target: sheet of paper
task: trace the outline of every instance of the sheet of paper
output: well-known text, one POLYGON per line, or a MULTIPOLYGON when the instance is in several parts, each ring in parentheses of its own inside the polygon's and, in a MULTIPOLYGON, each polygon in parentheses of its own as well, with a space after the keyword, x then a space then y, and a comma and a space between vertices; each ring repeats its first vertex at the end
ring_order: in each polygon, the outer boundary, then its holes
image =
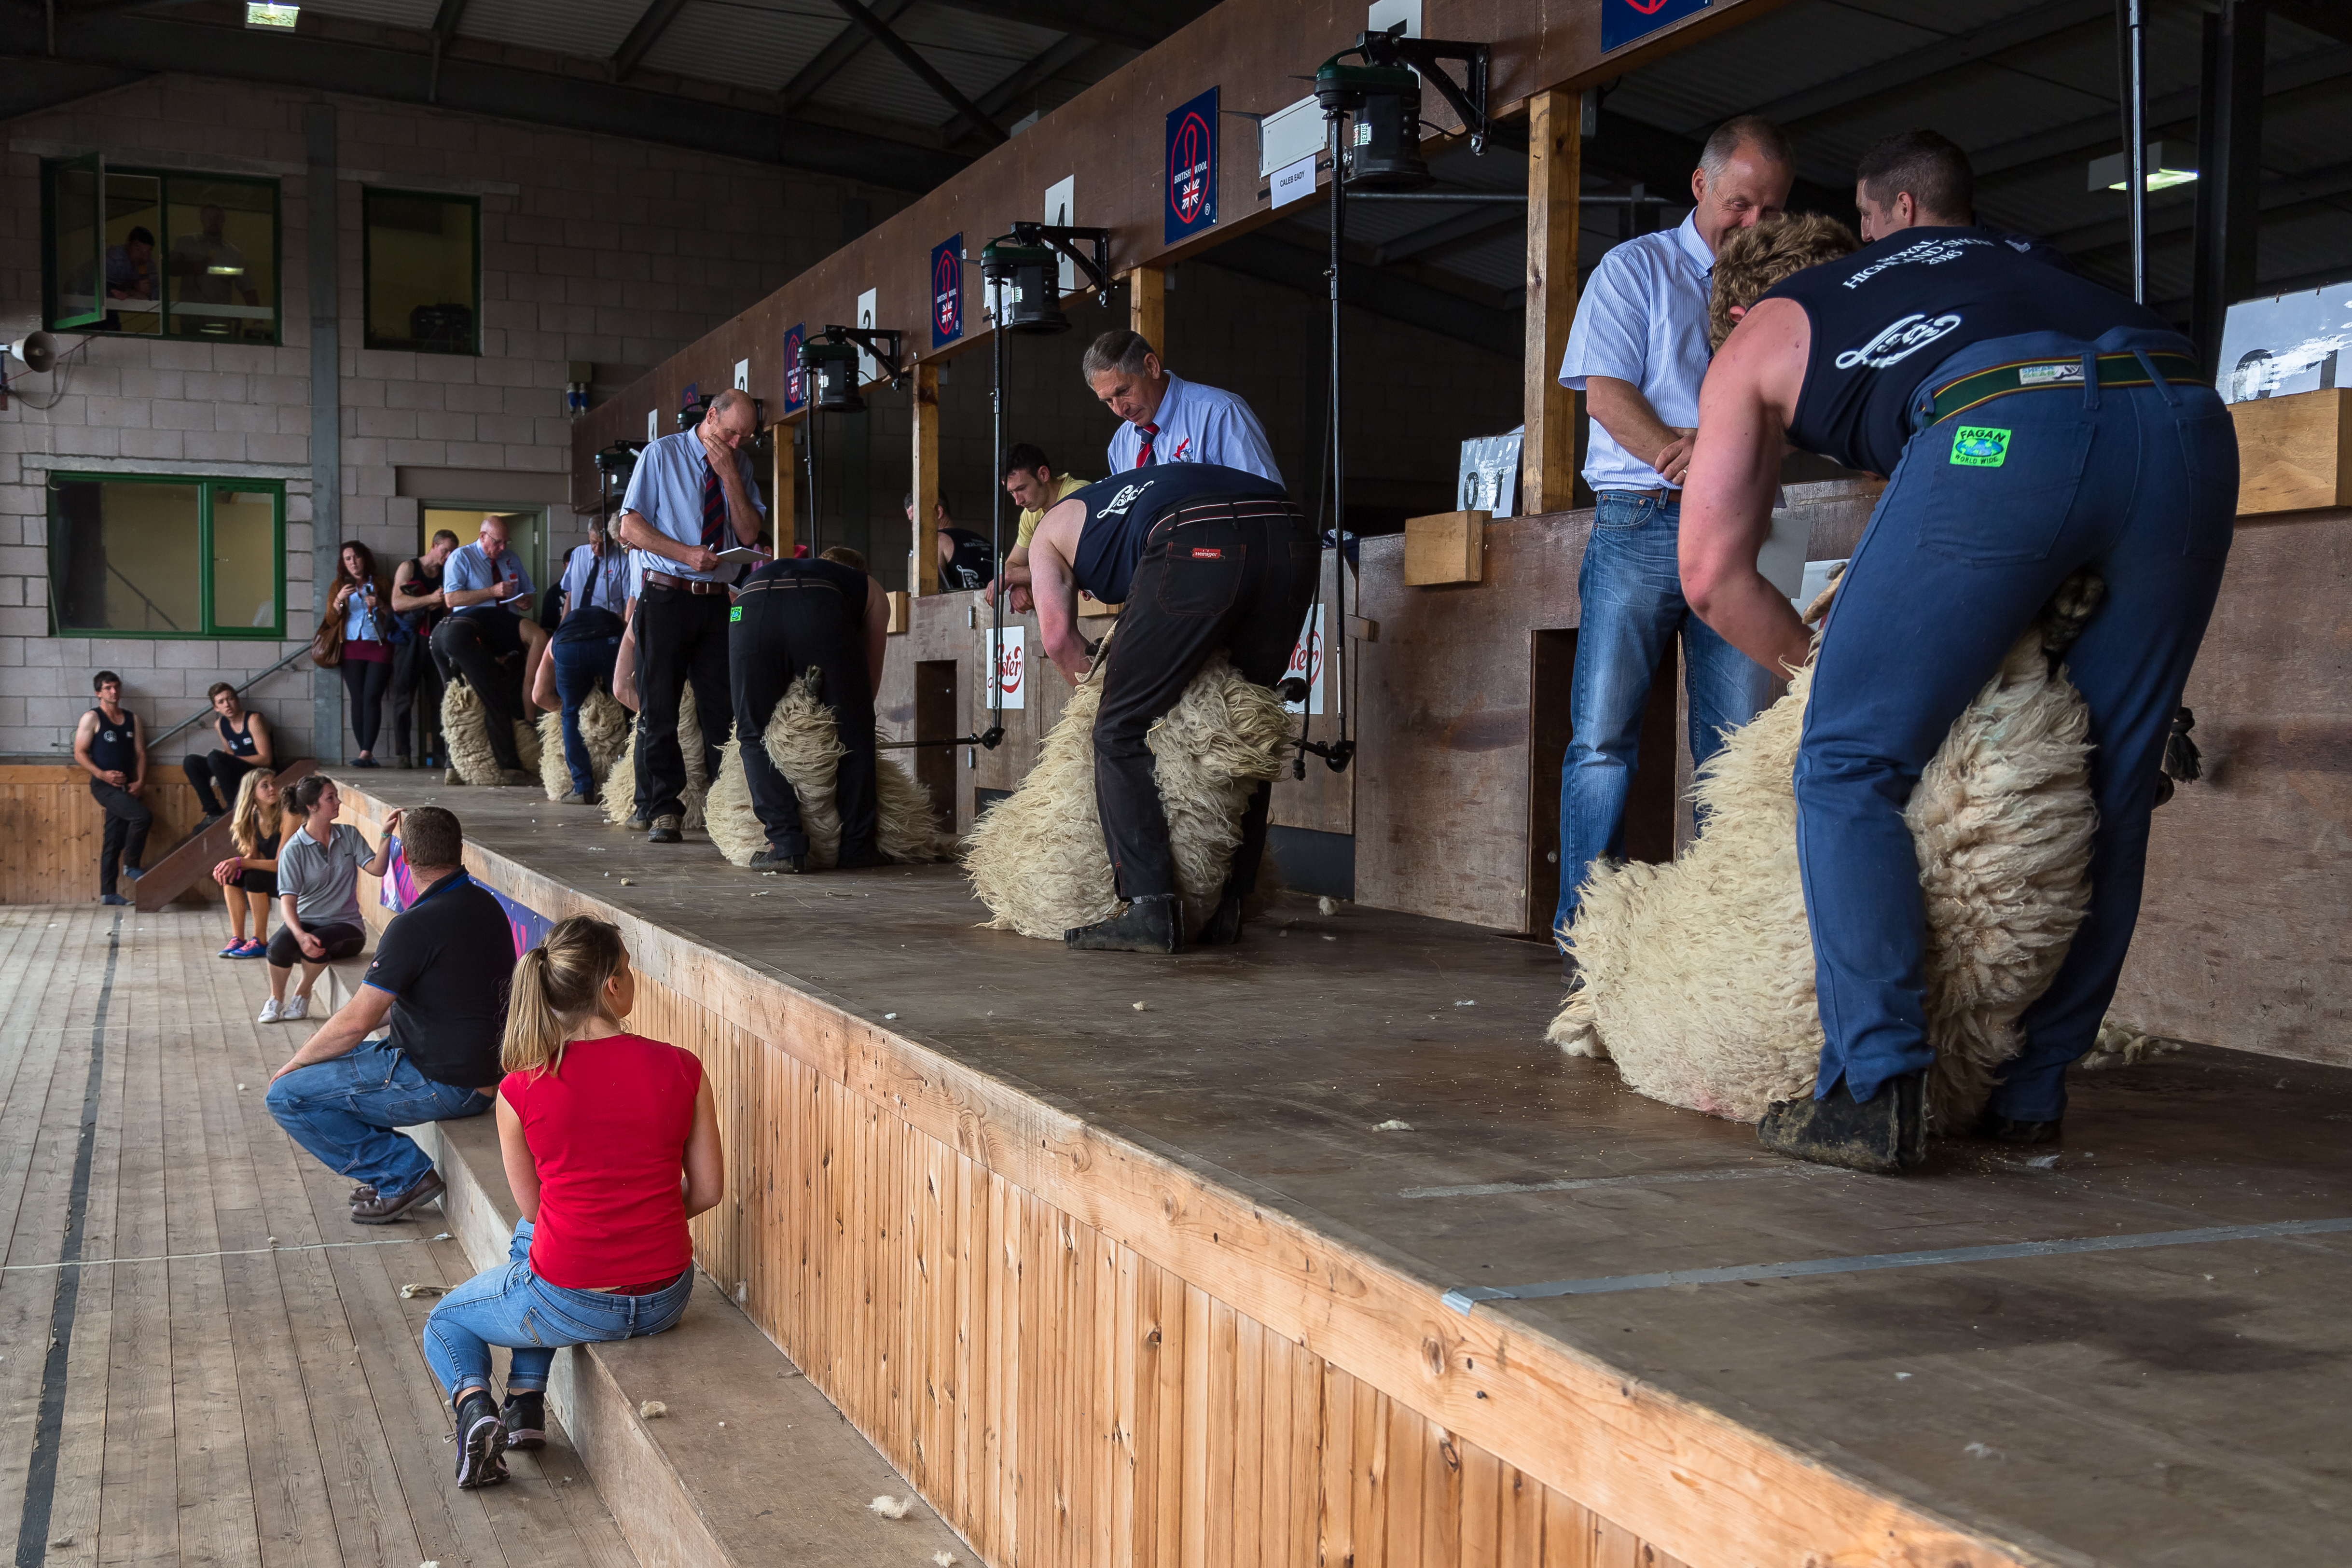
POLYGON ((773 557, 766 552, 746 546, 737 546, 717 552, 717 558, 719 562, 732 565, 750 563, 763 563, 772 561, 773 557))

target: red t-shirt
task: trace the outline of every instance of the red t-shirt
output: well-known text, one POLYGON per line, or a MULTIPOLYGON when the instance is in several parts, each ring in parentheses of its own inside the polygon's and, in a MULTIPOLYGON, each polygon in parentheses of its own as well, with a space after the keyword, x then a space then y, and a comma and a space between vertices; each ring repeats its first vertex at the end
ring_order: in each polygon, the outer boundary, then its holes
POLYGON ((558 1072, 509 1073, 499 1090, 519 1117, 541 1180, 541 1205, 529 1251, 532 1271, 546 1281, 565 1289, 592 1289, 670 1280, 692 1262, 681 1187, 683 1153, 693 1126, 703 1068, 691 1052, 640 1036, 623 1034, 569 1044, 558 1072))

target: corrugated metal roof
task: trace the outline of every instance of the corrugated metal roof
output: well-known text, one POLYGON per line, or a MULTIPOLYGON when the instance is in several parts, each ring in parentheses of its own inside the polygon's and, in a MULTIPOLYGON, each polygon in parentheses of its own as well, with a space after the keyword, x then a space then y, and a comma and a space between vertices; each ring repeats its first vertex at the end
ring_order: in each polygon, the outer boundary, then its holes
POLYGON ((470 0, 461 18, 459 36, 594 58, 611 57, 644 11, 644 0, 470 0))
POLYGON ((849 22, 835 5, 792 0, 690 0, 642 61, 647 68, 771 91, 778 91, 849 22))
POLYGON ((302 0, 302 9, 315 13, 368 22, 422 29, 430 27, 437 10, 437 0, 302 0))

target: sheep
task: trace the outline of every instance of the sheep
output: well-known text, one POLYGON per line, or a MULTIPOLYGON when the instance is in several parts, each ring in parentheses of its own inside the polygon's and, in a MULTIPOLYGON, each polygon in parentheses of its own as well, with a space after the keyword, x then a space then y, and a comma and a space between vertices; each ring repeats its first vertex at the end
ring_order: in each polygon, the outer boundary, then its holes
MULTIPOLYGON (((1798 860, 1792 773, 1813 670, 1796 672, 1788 695, 1733 734, 1702 773, 1695 794, 1706 830, 1673 865, 1595 865, 1567 940, 1586 982, 1564 1004, 1546 1037, 1570 1053, 1615 1060, 1627 1085, 1651 1098, 1737 1121, 1757 1121, 1770 1102, 1811 1094, 1823 1042, 1798 860)), ((1959 717, 1921 777, 1904 813, 1919 854, 1927 926, 1926 1016, 1937 1058, 1927 1091, 1933 1126, 1963 1131, 1979 1119, 2000 1065, 2020 1048, 2016 1019, 2053 977, 2085 910, 2095 813, 2088 777, 2088 710, 2056 661, 2104 593, 2097 578, 2077 573, 1959 717)))
MULTIPOLYGON (((1059 942, 1067 930, 1106 919, 1121 908, 1097 813, 1092 730, 1100 698, 1102 662, 1079 687, 1043 745, 1037 763, 1015 792, 983 816, 967 841, 964 866, 978 897, 992 912, 987 927, 1059 942)), ((1277 776, 1292 751, 1291 721, 1275 692, 1246 680, 1220 652, 1196 675, 1174 708, 1153 727, 1149 738, 1160 799, 1167 815, 1188 940, 1197 934, 1219 903, 1250 795, 1264 782, 1277 776)), ((1271 855, 1262 863, 1249 913, 1270 902, 1277 881, 1271 855)))
MULTIPOLYGON (((816 696, 822 672, 812 667, 797 677, 773 711, 761 741, 771 761, 793 786, 810 843, 809 862, 813 868, 829 868, 837 862, 841 825, 835 805, 835 769, 847 749, 840 742, 834 711, 816 696)), ((953 854, 953 838, 939 830, 929 790, 894 758, 877 758, 877 848, 895 862, 924 862, 949 858, 953 854)), ((720 776, 707 800, 707 826, 713 842, 730 862, 742 867, 769 842, 755 814, 740 757, 739 739, 729 743, 722 759, 720 776)))
MULTIPOLYGON (((451 762, 446 783, 489 786, 500 784, 499 768, 488 741, 486 709, 480 697, 462 677, 453 679, 444 691, 442 705, 442 728, 451 762)), ((520 766, 526 772, 540 770, 542 761, 539 735, 526 722, 514 721, 516 746, 520 766)))
MULTIPOLYGON (((702 732, 691 684, 681 691, 677 731, 688 781, 680 798, 685 810, 681 826, 688 832, 703 828, 708 779, 702 747, 702 732)), ((607 820, 616 826, 625 826, 635 814, 635 770, 638 736, 634 720, 606 773, 600 799, 607 820)))
MULTIPOLYGON (((629 712, 600 687, 593 689, 580 708, 577 721, 582 739, 589 753, 593 782, 599 784, 606 777, 616 755, 627 746, 632 721, 629 712)), ((545 712, 539 719, 537 728, 541 754, 539 771, 549 800, 561 802, 573 788, 564 752, 561 712, 545 712)))

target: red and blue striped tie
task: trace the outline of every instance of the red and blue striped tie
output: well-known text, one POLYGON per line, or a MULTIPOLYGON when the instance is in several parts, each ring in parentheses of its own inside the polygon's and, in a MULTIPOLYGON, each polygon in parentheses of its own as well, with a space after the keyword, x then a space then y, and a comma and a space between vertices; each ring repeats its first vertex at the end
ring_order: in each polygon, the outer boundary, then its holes
POLYGON ((1136 426, 1142 435, 1134 468, 1138 468, 1152 465, 1155 459, 1155 439, 1160 428, 1155 423, 1146 423, 1136 426))
POLYGON ((701 546, 715 552, 726 548, 723 542, 727 521, 727 505, 721 481, 714 466, 707 470, 702 500, 701 546))

